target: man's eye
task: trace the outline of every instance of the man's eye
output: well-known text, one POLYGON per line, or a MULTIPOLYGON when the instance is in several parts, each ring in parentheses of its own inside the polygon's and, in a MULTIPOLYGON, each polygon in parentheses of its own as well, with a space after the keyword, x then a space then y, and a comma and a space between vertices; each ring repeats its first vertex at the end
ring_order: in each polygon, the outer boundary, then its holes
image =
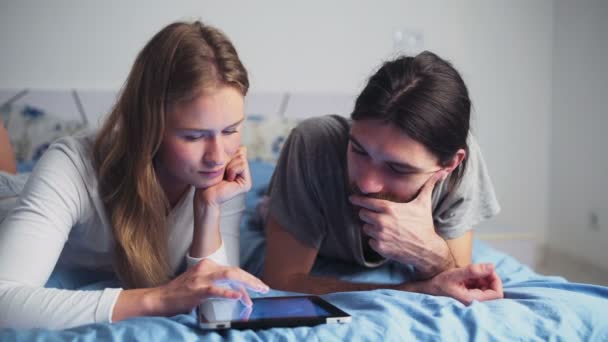
POLYGON ((393 173, 397 175, 403 176, 407 176, 415 174, 417 172, 410 169, 403 169, 392 165, 388 165, 389 170, 393 173))
POLYGON ((351 149, 354 153, 365 156, 366 155, 368 154, 366 152, 355 147, 353 146, 355 145, 351 145, 351 149))
POLYGON ((412 173, 411 171, 405 170, 400 170, 393 167, 389 167, 390 170, 395 174, 403 176, 411 175, 412 173))

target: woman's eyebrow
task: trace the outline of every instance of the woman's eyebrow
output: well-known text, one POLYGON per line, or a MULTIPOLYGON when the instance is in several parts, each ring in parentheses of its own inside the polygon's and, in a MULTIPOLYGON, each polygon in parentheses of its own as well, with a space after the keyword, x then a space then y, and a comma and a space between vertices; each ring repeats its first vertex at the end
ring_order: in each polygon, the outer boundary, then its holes
MULTIPOLYGON (((183 127, 185 128, 180 128, 177 130, 184 131, 191 133, 193 132, 196 133, 212 133, 215 131, 213 130, 207 129, 193 128, 189 128, 183 127)), ((233 128, 238 125, 242 123, 245 119, 246 118, 243 118, 238 121, 222 129, 223 130, 233 128)))

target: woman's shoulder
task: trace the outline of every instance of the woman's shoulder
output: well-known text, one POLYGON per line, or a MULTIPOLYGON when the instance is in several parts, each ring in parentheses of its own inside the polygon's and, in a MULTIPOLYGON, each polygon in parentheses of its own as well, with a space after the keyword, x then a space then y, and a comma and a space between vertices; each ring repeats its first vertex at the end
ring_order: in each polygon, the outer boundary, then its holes
POLYGON ((53 142, 35 165, 32 175, 37 176, 51 172, 54 175, 60 177, 57 172, 63 172, 64 176, 73 175, 79 175, 85 186, 89 186, 96 187, 97 182, 96 173, 93 161, 93 150, 95 139, 95 132, 83 132, 75 135, 67 136, 58 139, 53 142))
POLYGON ((49 146, 48 151, 57 151, 67 156, 76 166, 89 168, 92 167, 93 155, 93 149, 95 141, 96 132, 86 131, 87 132, 82 132, 75 135, 66 136, 58 139, 49 146))
POLYGON ((75 134, 63 137, 56 140, 49 146, 49 150, 58 149, 70 153, 75 153, 89 155, 92 151, 96 135, 94 131, 86 131, 75 134))

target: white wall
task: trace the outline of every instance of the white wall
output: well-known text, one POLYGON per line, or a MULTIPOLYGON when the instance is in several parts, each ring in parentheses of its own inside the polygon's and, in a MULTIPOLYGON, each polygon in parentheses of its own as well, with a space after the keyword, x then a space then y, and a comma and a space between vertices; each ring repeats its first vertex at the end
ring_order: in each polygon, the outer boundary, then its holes
POLYGON ((558 0, 555 5, 555 32, 553 74, 553 111, 551 149, 550 209, 548 239, 548 246, 608 269, 608 201, 606 197, 608 192, 608 96, 608 2, 602 0, 582 1, 570 1, 558 0), (594 211, 599 220, 594 230, 590 216, 594 211))
POLYGON ((423 46, 454 62, 469 85, 475 108, 475 128, 492 174, 503 210, 501 216, 482 226, 512 228, 518 231, 533 231, 543 235, 547 226, 549 143, 553 14, 553 2, 520 0, 508 1, 298 1, 89 1, 26 1, 0 2, 0 88, 54 88, 115 89, 120 87, 137 52, 156 31, 173 20, 198 17, 223 29, 233 40, 251 74, 252 93, 284 91, 298 92, 355 94, 381 60, 394 54, 392 37, 395 29, 409 29, 423 33, 423 46))

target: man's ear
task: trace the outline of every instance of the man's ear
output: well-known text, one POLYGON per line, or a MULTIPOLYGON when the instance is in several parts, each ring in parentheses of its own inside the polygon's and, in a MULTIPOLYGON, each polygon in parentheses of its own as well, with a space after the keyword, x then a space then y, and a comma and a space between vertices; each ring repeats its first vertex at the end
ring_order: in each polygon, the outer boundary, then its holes
POLYGON ((466 153, 465 149, 459 149, 455 154, 451 160, 445 165, 444 164, 444 169, 449 173, 450 173, 459 166, 466 157, 466 153))

